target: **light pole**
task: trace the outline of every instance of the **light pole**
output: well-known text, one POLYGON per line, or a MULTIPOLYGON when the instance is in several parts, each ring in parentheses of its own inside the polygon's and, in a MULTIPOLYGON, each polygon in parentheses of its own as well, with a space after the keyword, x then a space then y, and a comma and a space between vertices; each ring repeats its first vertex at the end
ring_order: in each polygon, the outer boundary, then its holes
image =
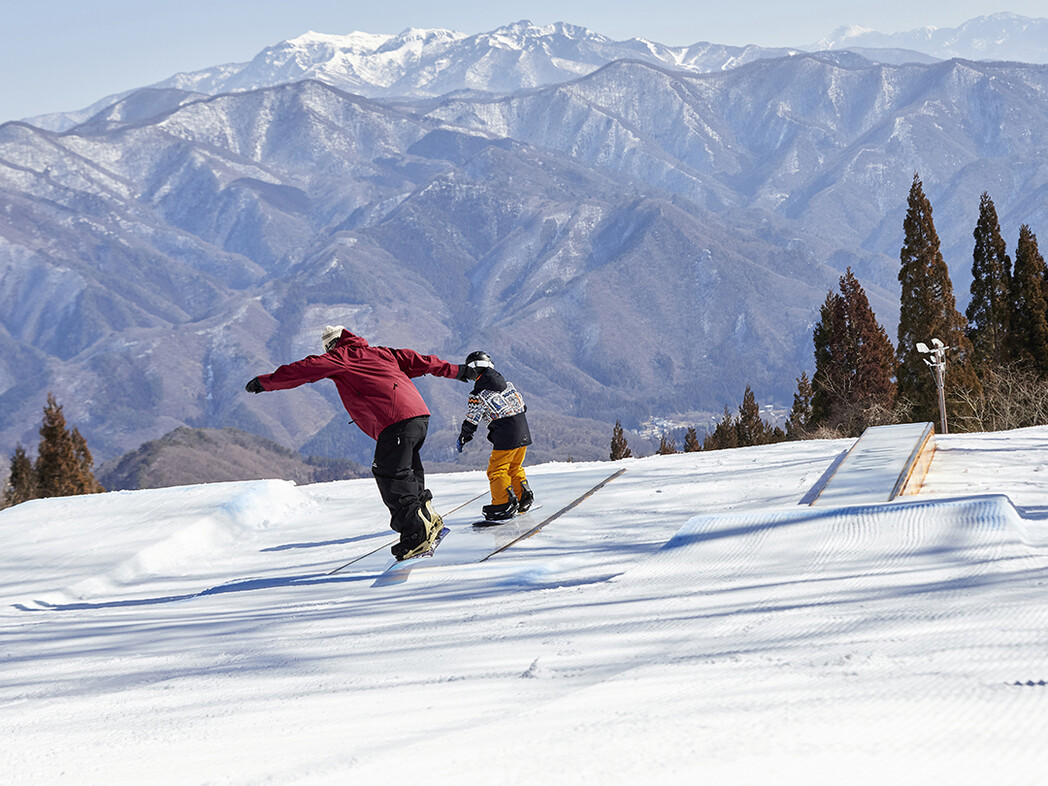
POLYGON ((925 363, 931 368, 936 381, 938 393, 941 426, 943 435, 948 433, 944 391, 944 383, 946 360, 946 353, 950 348, 945 346, 938 338, 931 339, 934 348, 932 349, 922 342, 917 342, 916 347, 919 352, 930 355, 930 358, 925 358, 925 363))

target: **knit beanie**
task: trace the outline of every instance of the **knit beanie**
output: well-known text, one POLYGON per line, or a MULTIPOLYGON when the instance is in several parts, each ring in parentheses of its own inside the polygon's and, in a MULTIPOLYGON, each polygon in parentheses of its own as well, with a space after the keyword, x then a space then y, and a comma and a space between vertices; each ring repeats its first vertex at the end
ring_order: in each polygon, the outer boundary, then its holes
POLYGON ((340 325, 335 326, 327 325, 322 332, 322 344, 325 352, 330 350, 341 336, 346 329, 344 326, 340 325))

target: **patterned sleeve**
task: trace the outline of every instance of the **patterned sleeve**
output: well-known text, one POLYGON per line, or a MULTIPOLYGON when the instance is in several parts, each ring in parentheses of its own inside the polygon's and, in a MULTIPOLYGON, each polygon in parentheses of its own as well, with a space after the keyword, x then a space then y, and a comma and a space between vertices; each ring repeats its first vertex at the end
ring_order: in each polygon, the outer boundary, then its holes
POLYGON ((469 397, 466 421, 479 425, 481 421, 490 420, 517 415, 526 411, 522 396, 510 382, 502 392, 487 389, 472 393, 469 397))
POLYGON ((476 393, 471 393, 468 398, 468 409, 465 421, 477 427, 483 420, 490 420, 490 414, 484 404, 480 394, 476 393))

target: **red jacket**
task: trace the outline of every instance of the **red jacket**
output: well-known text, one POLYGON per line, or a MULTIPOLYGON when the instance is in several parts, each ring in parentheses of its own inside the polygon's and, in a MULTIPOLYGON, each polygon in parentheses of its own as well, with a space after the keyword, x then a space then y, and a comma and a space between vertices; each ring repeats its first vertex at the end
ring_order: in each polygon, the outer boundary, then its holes
POLYGON ((272 373, 257 377, 266 391, 288 389, 329 377, 334 381, 346 410, 360 429, 374 439, 389 425, 413 417, 431 414, 420 394, 410 379, 427 374, 451 378, 458 376, 459 367, 431 355, 425 356, 411 350, 370 346, 366 340, 345 330, 334 348, 322 355, 311 355, 301 360, 281 366, 272 373))

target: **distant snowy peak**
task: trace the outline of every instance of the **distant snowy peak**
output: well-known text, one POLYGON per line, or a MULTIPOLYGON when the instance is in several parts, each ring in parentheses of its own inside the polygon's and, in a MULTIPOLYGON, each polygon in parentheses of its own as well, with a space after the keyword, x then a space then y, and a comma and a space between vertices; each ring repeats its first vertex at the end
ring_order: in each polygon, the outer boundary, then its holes
POLYGON ((836 29, 828 36, 804 47, 804 49, 817 50, 824 50, 849 47, 857 42, 861 45, 871 36, 879 36, 883 35, 871 28, 857 25, 845 25, 836 29))
POLYGON ((488 32, 470 35, 443 29, 409 29, 395 36, 356 32, 341 36, 310 32, 266 48, 248 63, 180 74, 153 86, 211 94, 251 89, 306 79, 317 79, 344 90, 370 96, 430 97, 461 90, 506 92, 546 85, 585 75, 610 62, 623 59, 637 59, 663 66, 713 72, 763 57, 783 56, 792 50, 698 44, 688 47, 670 47, 641 39, 616 41, 586 28, 562 22, 542 26, 525 19, 488 32))
POLYGON ((398 35, 384 35, 355 32, 345 35, 334 35, 310 32, 265 48, 248 63, 178 74, 155 87, 174 87, 212 94, 265 87, 312 78, 350 89, 372 86, 386 87, 394 83, 423 57, 442 53, 465 35, 445 30, 426 30, 408 29, 398 35))
POLYGON ((852 48, 888 48, 913 50, 941 59, 962 58, 976 60, 1005 60, 1035 63, 1048 63, 1048 19, 1025 17, 1010 13, 998 13, 972 19, 955 28, 923 27, 904 32, 886 34, 865 27, 849 26, 838 28, 830 36, 803 48, 813 50, 852 48))
POLYGON ((536 25, 526 19, 477 36, 478 40, 501 41, 506 42, 513 46, 517 46, 520 42, 539 39, 561 38, 579 41, 597 41, 603 43, 611 43, 610 39, 587 28, 566 23, 560 22, 544 26, 536 25))

